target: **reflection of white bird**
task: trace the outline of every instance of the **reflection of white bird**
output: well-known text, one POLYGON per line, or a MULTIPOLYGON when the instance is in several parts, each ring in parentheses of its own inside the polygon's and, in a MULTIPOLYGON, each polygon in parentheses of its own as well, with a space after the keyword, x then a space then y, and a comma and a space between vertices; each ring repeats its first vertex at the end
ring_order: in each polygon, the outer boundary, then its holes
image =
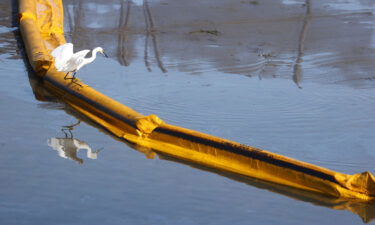
POLYGON ((92 50, 92 56, 88 58, 84 57, 91 51, 89 50, 84 50, 74 53, 73 52, 73 44, 71 43, 66 43, 62 45, 61 45, 55 49, 51 52, 52 55, 55 59, 55 67, 56 67, 58 71, 67 73, 64 79, 75 79, 75 75, 77 71, 85 65, 95 61, 97 52, 101 52, 104 56, 108 57, 104 52, 104 51, 101 47, 97 47, 92 50), (73 78, 67 78, 67 75, 71 72, 73 72, 73 78))
POLYGON ((84 142, 74 138, 51 138, 49 139, 48 140, 48 145, 58 152, 58 155, 63 158, 68 158, 76 161, 80 163, 81 164, 83 163, 83 159, 77 157, 77 152, 78 153, 80 149, 86 149, 87 151, 86 156, 91 159, 97 159, 97 156, 100 150, 94 151, 93 152, 89 145, 88 144, 84 142))

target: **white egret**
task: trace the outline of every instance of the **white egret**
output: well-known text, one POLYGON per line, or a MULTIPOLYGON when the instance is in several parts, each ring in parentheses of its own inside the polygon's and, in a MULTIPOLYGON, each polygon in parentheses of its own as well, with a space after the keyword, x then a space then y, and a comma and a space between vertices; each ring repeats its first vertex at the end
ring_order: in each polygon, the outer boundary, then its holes
POLYGON ((91 51, 87 49, 74 53, 73 52, 73 44, 71 43, 65 43, 54 49, 51 53, 51 54, 55 59, 55 66, 58 71, 67 73, 66 74, 64 78, 65 79, 71 79, 74 81, 76 73, 79 69, 95 60, 97 52, 103 53, 102 54, 106 57, 108 57, 104 52, 103 48, 99 47, 94 48, 92 51, 92 56, 87 58, 84 57, 91 51), (73 77, 71 78, 67 78, 67 75, 72 72, 73 73, 73 77))

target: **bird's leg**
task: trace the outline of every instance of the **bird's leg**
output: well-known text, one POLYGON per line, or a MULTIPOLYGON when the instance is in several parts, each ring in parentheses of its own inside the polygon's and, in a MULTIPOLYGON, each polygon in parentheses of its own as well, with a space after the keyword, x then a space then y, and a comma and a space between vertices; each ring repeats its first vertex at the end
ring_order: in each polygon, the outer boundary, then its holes
POLYGON ((68 135, 65 130, 67 129, 63 128, 61 130, 64 134, 66 139, 67 137, 68 139, 68 135))
POLYGON ((73 83, 80 86, 81 87, 83 86, 75 81, 76 79, 76 75, 77 71, 72 71, 73 73, 72 77, 70 78, 67 77, 70 72, 69 72, 65 75, 64 79, 66 80, 70 79, 68 80, 72 80, 72 84, 73 83))
POLYGON ((73 137, 73 135, 71 131, 71 128, 69 128, 65 126, 63 126, 65 127, 60 130, 64 133, 66 139, 72 139, 73 137), (70 135, 69 136, 67 132, 69 132, 70 135))
POLYGON ((69 75, 69 72, 67 72, 64 78, 64 80, 71 79, 66 77, 69 75))
POLYGON ((76 72, 75 70, 73 73, 73 77, 70 79, 72 79, 72 83, 79 85, 81 88, 82 86, 82 85, 76 82, 76 76, 75 78, 76 72))
POLYGON ((70 139, 73 139, 73 135, 70 128, 69 130, 68 128, 68 132, 70 133, 70 139))
POLYGON ((84 87, 76 81, 75 82, 75 78, 73 79, 72 77, 72 83, 73 83, 81 87, 84 87))
POLYGON ((76 76, 76 71, 70 71, 72 72, 67 72, 64 78, 66 80, 71 79, 72 80, 76 79, 75 74, 76 76), (72 78, 69 78, 67 77, 69 74, 70 73, 73 72, 72 78))

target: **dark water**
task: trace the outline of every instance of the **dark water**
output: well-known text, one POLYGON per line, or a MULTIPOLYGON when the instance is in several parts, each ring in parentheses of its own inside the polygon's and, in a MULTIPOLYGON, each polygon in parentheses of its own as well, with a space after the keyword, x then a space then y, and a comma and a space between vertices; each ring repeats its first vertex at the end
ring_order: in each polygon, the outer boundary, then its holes
MULTIPOLYGON (((204 1, 134 1, 72 1, 64 1, 66 37, 75 44, 77 50, 101 46, 110 54, 110 60, 99 56, 96 61, 79 72, 78 77, 98 90, 146 115, 154 113, 167 122, 261 148, 349 174, 367 171, 374 173, 375 112, 375 43, 374 2, 368 1, 204 1)), ((290 194, 295 191, 257 181, 246 180, 165 158, 161 156, 150 161, 146 155, 109 135, 49 96, 35 77, 28 72, 17 45, 17 29, 12 27, 12 1, 0 2, 2 13, 0 17, 0 75, 2 79, 0 93, 0 224, 334 224, 362 224, 362 219, 343 204, 333 201, 313 201, 305 195, 290 194), (72 136, 81 147, 90 148, 76 153, 74 148, 68 148, 72 136)))

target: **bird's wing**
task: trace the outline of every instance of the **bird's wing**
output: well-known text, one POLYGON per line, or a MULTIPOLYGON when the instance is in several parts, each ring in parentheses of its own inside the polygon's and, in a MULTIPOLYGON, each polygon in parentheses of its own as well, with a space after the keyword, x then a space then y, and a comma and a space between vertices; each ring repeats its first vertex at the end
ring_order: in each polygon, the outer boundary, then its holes
POLYGON ((73 64, 74 64, 76 68, 74 69, 78 70, 83 66, 88 63, 87 59, 84 57, 91 51, 89 50, 84 50, 77 52, 72 56, 71 60, 68 61, 73 64))
POLYGON ((73 54, 66 62, 64 62, 59 71, 70 72, 78 70, 80 68, 85 56, 91 51, 89 50, 83 50, 73 54))
POLYGON ((89 50, 82 50, 73 54, 73 57, 78 59, 79 58, 83 58, 91 51, 89 50))
POLYGON ((70 58, 73 54, 73 44, 71 43, 66 43, 64 44, 59 46, 52 51, 51 54, 53 57, 61 59, 62 58, 70 58))
POLYGON ((51 54, 55 59, 55 67, 60 71, 66 62, 72 57, 73 53, 73 44, 71 43, 66 43, 62 45, 61 45, 52 51, 51 54))

